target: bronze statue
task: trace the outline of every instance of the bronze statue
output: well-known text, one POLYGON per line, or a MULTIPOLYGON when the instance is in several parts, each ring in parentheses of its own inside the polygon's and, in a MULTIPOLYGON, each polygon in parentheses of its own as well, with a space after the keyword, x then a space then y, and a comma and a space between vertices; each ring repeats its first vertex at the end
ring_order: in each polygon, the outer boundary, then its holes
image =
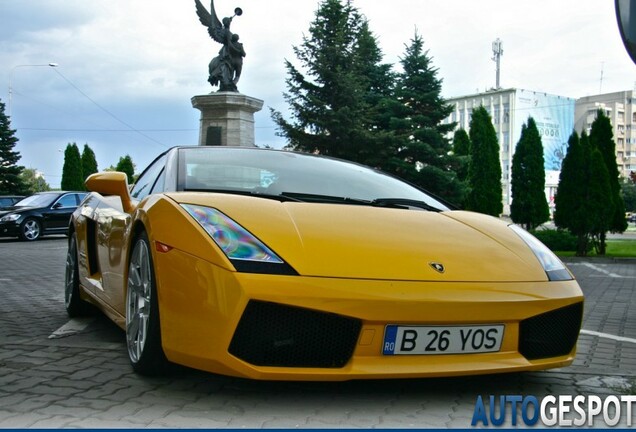
POLYGON ((246 54, 243 48, 243 44, 238 42, 239 36, 230 32, 230 27, 233 17, 242 15, 242 8, 235 8, 235 15, 231 17, 223 18, 222 23, 217 17, 214 6, 214 0, 211 0, 210 12, 208 12, 199 0, 195 0, 197 14, 201 23, 208 28, 208 32, 212 39, 223 45, 217 56, 213 58, 209 65, 209 76, 208 80, 212 86, 219 85, 219 91, 226 91, 239 92, 236 85, 242 72, 243 58, 246 54))

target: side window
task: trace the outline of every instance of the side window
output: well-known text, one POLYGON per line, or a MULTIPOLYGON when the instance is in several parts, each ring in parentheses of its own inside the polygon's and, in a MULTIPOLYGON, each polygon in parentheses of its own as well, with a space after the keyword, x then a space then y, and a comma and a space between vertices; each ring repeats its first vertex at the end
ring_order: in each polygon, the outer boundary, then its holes
POLYGON ((151 191, 152 194, 156 193, 163 192, 165 184, 165 169, 163 169, 160 174, 151 191))
POLYGON ((88 193, 79 193, 74 195, 76 195, 77 206, 78 205, 83 201, 83 200, 87 194, 88 193))
POLYGON ((77 207, 77 203, 75 194, 66 194, 57 200, 57 202, 53 205, 58 208, 73 207, 77 207))
POLYGON ((147 196, 150 192, 157 179, 162 172, 166 161, 166 155, 164 155, 158 159, 141 174, 134 186, 131 192, 131 196, 135 199, 140 200, 147 196))

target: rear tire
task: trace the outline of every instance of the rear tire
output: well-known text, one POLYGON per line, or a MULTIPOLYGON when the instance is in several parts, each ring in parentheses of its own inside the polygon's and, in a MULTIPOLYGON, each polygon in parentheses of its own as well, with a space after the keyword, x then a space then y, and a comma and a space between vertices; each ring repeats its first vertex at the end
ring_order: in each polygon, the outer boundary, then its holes
POLYGON ((69 241, 69 245, 66 259, 65 280, 65 305, 68 316, 72 318, 80 316, 89 315, 93 310, 92 305, 81 299, 80 294, 78 257, 77 246, 76 233, 73 232, 69 241))
POLYGON ((155 275, 149 240, 146 233, 142 232, 135 240, 129 262, 126 299, 126 338, 128 355, 134 371, 143 375, 157 375, 166 371, 169 364, 162 349, 159 311, 155 275))

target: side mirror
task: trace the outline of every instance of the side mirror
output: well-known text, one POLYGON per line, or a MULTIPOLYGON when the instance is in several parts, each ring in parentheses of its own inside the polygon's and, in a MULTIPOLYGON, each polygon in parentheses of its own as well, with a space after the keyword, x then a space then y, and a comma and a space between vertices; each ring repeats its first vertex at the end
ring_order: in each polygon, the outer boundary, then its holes
POLYGON ((622 40, 629 55, 634 63, 636 63, 636 0, 615 0, 615 8, 617 21, 622 40))
POLYGON ((115 195, 120 197, 122 203, 123 211, 130 214, 134 208, 128 186, 126 174, 121 172, 102 172, 90 175, 86 180, 85 184, 88 190, 99 193, 106 196, 111 195, 115 195))

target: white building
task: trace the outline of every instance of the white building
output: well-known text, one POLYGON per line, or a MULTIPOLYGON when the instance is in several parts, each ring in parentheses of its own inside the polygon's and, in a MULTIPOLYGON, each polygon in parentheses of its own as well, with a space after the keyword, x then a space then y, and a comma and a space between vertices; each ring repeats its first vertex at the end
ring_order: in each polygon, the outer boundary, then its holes
POLYGON ((616 152, 618 169, 620 174, 627 178, 632 171, 636 172, 636 91, 622 91, 611 93, 584 97, 577 100, 575 107, 575 130, 579 133, 584 130, 589 134, 598 109, 602 109, 609 118, 613 127, 614 140, 616 145, 616 152))
POLYGON ((558 181, 558 173, 561 168, 561 163, 566 153, 568 139, 573 130, 575 99, 522 89, 510 88, 490 91, 447 99, 447 103, 455 108, 444 123, 457 122, 457 128, 462 128, 469 132, 469 124, 473 109, 483 105, 490 114, 499 140, 502 175, 504 214, 509 214, 511 199, 511 176, 512 158, 521 133, 521 128, 530 116, 534 119, 541 135, 544 151, 546 175, 546 195, 552 208, 554 191, 557 184, 548 183, 558 181))

